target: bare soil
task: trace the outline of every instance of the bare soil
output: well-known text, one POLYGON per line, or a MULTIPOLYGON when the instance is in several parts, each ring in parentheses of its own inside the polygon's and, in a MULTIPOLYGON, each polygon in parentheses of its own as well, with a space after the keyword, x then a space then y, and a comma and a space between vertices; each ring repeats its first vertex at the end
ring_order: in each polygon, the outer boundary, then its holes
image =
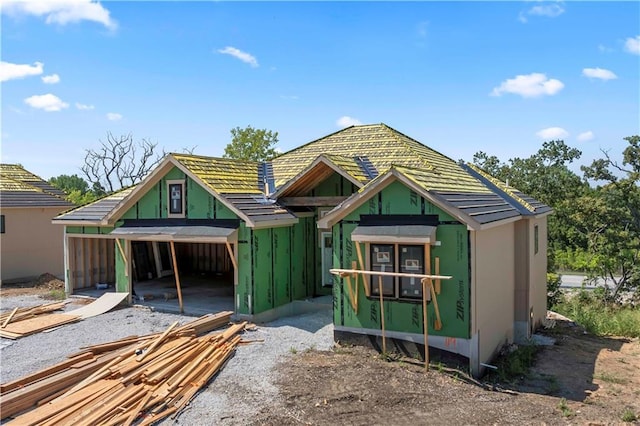
POLYGON ((263 411, 253 424, 268 425, 388 424, 399 425, 432 424, 621 424, 626 415, 640 416, 640 341, 613 337, 602 338, 586 334, 582 328, 566 320, 557 320, 555 328, 545 333, 556 339, 556 345, 543 347, 528 375, 507 383, 497 383, 488 376, 482 381, 475 381, 459 368, 432 362, 429 373, 419 361, 403 358, 387 362, 373 349, 362 347, 337 347, 332 351, 309 351, 298 354, 280 365, 278 384, 280 399, 263 411))
POLYGON ((0 297, 6 297, 26 295, 36 295, 45 296, 55 291, 64 291, 64 282, 53 275, 48 273, 44 273, 37 278, 31 281, 7 284, 3 283, 0 289, 0 297))

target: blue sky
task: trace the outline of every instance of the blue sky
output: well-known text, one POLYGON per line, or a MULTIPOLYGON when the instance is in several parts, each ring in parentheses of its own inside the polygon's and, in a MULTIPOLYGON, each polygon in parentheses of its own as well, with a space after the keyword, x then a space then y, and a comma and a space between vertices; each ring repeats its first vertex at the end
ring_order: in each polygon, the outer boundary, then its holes
POLYGON ((536 153, 544 140, 561 139, 583 151, 582 163, 587 164, 604 149, 617 157, 626 144, 621 138, 640 133, 640 3, 636 2, 273 2, 91 2, 87 0, 61 0, 36 3, 2 0, 2 52, 1 149, 2 163, 19 163, 45 179, 62 174, 81 174, 85 149, 96 149, 109 131, 116 135, 132 133, 136 140, 147 138, 169 152, 183 152, 186 147, 201 155, 222 156, 232 128, 250 125, 279 132, 279 147, 283 152, 352 124, 384 123, 455 159, 471 160, 474 153, 481 150, 504 159, 536 153))

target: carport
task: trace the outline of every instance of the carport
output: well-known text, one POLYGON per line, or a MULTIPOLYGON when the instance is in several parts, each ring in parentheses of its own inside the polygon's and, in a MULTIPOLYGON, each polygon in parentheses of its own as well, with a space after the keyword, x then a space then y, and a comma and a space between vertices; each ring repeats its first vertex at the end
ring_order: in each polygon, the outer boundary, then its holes
POLYGON ((119 227, 109 232, 115 241, 116 249, 124 260, 124 268, 127 279, 130 304, 135 294, 138 302, 152 302, 156 304, 175 305, 176 299, 180 313, 184 312, 185 299, 196 301, 201 305, 203 297, 227 297, 232 308, 235 286, 238 281, 237 240, 239 220, 212 220, 132 219, 126 221, 119 227))

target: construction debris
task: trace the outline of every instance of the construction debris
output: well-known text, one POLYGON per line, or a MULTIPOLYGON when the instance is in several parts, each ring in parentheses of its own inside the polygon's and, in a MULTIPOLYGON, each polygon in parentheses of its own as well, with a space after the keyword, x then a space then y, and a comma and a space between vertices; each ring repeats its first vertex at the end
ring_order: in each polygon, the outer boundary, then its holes
POLYGON ((135 336, 115 341, 84 348, 61 363, 14 381, 0 385, 0 413, 2 419, 20 414, 6 424, 13 425, 42 425, 65 424, 83 425, 104 424, 114 425, 151 424, 173 414, 173 419, 219 371, 241 340, 239 335, 244 329, 246 322, 232 325, 224 331, 208 334, 212 330, 228 325, 232 312, 226 311, 213 315, 206 315, 181 326, 174 323, 164 332, 139 337, 135 336))
POLYGON ((28 308, 16 308, 10 312, 0 313, 0 337, 15 339, 59 326, 67 323, 76 321, 80 319, 78 316, 65 314, 53 314, 50 312, 63 309, 67 302, 56 302, 28 308))

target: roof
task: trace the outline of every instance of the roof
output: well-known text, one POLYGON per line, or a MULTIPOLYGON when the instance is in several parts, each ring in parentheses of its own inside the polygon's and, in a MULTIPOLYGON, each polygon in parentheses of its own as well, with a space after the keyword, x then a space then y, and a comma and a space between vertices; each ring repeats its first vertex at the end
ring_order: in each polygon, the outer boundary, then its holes
POLYGON ((65 199, 66 194, 62 191, 54 187, 47 182, 36 175, 28 171, 19 165, 9 164, 0 164, 0 204, 3 208, 12 207, 69 207, 74 205, 65 199))
POLYGON ((58 216, 53 220, 58 220, 84 222, 85 221, 88 223, 100 222, 120 204, 133 190, 136 186, 132 186, 118 191, 112 194, 106 196, 96 201, 69 211, 58 216))

